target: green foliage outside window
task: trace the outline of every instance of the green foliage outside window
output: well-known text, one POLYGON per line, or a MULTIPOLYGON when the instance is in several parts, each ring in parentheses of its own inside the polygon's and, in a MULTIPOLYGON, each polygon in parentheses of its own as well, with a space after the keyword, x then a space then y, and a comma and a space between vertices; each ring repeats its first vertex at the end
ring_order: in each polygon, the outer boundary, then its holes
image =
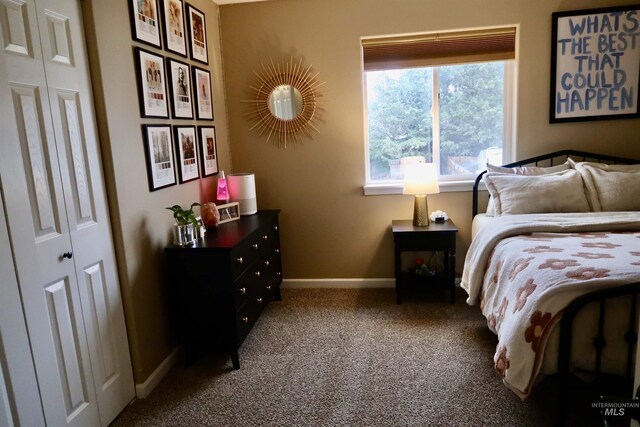
MULTIPOLYGON (((439 67, 440 162, 442 174, 458 174, 465 169, 474 174, 477 167, 477 157, 481 151, 491 147, 502 148, 504 123, 504 62, 491 62, 439 67)), ((368 72, 368 82, 369 149, 371 180, 391 179, 390 164, 405 156, 424 156, 427 162, 432 161, 433 141, 432 104, 433 76, 432 68, 414 68, 414 69, 368 72)))

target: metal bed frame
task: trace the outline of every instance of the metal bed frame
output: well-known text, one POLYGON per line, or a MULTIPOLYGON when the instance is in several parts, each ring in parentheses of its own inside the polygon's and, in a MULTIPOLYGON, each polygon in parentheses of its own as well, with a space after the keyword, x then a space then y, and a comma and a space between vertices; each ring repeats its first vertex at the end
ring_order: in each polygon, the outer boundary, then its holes
MULTIPOLYGON (((640 394, 640 387, 637 393, 633 393, 635 350, 638 337, 637 327, 638 323, 638 298, 640 294, 640 281, 621 286, 589 293, 577 298, 565 308, 560 324, 560 337, 558 359, 558 374, 561 382, 560 397, 556 425, 565 425, 565 409, 573 376, 571 370, 571 348, 574 320, 579 312, 586 306, 594 304, 598 305, 598 325, 596 333, 593 339, 593 346, 595 353, 595 360, 593 371, 588 372, 595 374, 595 382, 597 389, 612 376, 602 372, 602 354, 607 342, 604 332, 605 328, 606 301, 616 298, 626 297, 630 299, 630 306, 628 328, 624 335, 627 348, 627 356, 625 374, 621 380, 623 390, 620 398, 628 398, 632 395, 640 394)), ((590 161, 599 163, 622 164, 629 164, 640 163, 638 160, 573 150, 562 150, 522 160, 504 165, 504 167, 511 167, 531 165, 539 166, 553 166, 563 163, 570 157, 576 161, 590 161)), ((479 185, 487 170, 477 176, 473 188, 473 197, 472 218, 478 214, 478 197, 479 185)), ((611 397, 600 397, 604 400, 611 400, 611 397)))

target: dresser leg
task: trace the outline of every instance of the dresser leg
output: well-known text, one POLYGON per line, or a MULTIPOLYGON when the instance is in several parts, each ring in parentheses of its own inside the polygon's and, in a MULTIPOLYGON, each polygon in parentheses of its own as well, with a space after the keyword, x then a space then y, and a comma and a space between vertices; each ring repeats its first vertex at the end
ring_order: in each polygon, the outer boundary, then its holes
POLYGON ((240 368, 239 357, 238 352, 237 350, 230 352, 230 356, 232 361, 233 369, 235 370, 239 370, 240 368))

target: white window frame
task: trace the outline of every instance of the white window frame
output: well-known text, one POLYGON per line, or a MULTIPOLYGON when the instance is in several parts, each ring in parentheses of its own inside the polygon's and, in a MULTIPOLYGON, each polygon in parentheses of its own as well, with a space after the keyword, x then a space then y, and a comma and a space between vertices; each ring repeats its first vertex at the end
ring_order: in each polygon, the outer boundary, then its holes
MULTIPOLYGON (((517 82, 517 63, 515 59, 500 61, 505 63, 504 77, 503 118, 503 164, 512 162, 515 151, 515 133, 516 105, 515 98, 517 82)), ((372 182, 370 178, 370 168, 368 122, 367 72, 363 70, 364 126, 365 142, 364 146, 365 176, 364 195, 402 194, 402 182, 398 180, 377 180, 372 182)), ((470 191, 477 175, 444 175, 439 176, 440 192, 470 191)), ((433 157, 438 166, 440 161, 439 152, 439 103, 438 90, 433 90, 433 157)), ((439 66, 433 66, 433 80, 434 88, 439 87, 439 66)))

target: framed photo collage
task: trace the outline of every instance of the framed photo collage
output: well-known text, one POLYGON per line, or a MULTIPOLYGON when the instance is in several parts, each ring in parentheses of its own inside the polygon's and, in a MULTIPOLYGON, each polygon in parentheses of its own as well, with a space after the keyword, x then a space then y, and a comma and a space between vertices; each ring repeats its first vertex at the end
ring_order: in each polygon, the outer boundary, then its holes
POLYGON ((167 124, 141 124, 145 150, 149 185, 151 191, 213 175, 218 173, 217 148, 214 125, 204 123, 193 124, 193 120, 213 122, 214 118, 211 77, 208 67, 208 50, 205 14, 183 0, 129 0, 133 41, 144 43, 145 47, 134 45, 134 53, 141 118, 168 119, 167 124))

